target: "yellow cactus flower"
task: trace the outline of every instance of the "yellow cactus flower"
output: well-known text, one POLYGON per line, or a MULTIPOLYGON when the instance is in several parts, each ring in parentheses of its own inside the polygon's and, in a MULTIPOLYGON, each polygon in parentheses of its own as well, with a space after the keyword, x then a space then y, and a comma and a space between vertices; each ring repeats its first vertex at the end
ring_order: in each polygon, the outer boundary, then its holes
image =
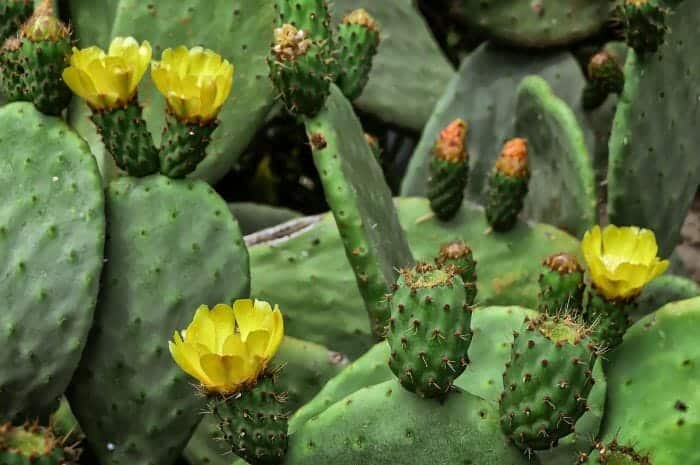
POLYGON ((607 298, 612 300, 634 298, 646 284, 664 272, 669 264, 668 260, 661 260, 657 255, 658 248, 653 231, 636 227, 618 227, 610 224, 601 232, 599 225, 586 232, 582 241, 582 250, 592 280, 597 289, 607 298))
POLYGON ((198 46, 188 50, 184 45, 174 49, 165 49, 160 62, 153 62, 151 72, 153 81, 160 92, 165 96, 169 109, 180 121, 205 125, 215 119, 229 95, 232 88, 234 68, 232 64, 213 51, 198 46))
POLYGON ((75 47, 71 56, 69 66, 63 71, 63 79, 71 90, 86 101, 90 107, 96 110, 111 110, 126 106, 134 98, 139 84, 150 62, 152 51, 149 42, 144 41, 140 44, 132 37, 117 37, 111 43, 107 53, 95 46, 80 50, 75 47))
POLYGON ((197 309, 193 320, 186 330, 174 333, 174 341, 169 342, 170 353, 182 370, 199 381, 206 391, 224 394, 232 394, 254 384, 278 349, 284 335, 283 318, 277 304, 273 310, 268 302, 257 300, 242 299, 234 302, 233 307, 223 304, 216 305, 211 311, 205 304, 197 309))

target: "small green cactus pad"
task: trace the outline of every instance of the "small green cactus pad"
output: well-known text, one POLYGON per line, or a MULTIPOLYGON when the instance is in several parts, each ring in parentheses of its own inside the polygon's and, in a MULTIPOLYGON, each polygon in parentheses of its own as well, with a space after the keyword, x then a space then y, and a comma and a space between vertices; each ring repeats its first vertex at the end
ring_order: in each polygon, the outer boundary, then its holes
MULTIPOLYGON (((191 176, 211 182, 221 179, 231 168, 263 122, 274 99, 274 90, 267 76, 268 68, 266 61, 273 33, 274 0, 263 0, 252 2, 245 0, 162 0, 156 2, 145 2, 138 0, 111 0, 104 2, 75 1, 70 3, 69 10, 81 47, 96 45, 106 48, 113 37, 120 36, 133 36, 141 40, 148 40, 153 47, 155 60, 160 59, 159 51, 169 47, 203 45, 221 54, 236 66, 232 93, 219 116, 220 126, 214 133, 205 159, 191 176)), ((111 160, 107 157, 90 121, 87 106, 81 102, 72 106, 71 123, 90 143, 104 177, 108 179, 115 174, 111 160)), ((163 98, 152 84, 148 72, 140 87, 140 99, 145 108, 145 119, 158 144, 165 117, 163 98)))
POLYGON ((5 308, 0 314, 0 375, 0 421, 8 420, 25 411, 32 416, 45 412, 64 391, 79 361, 91 325, 100 282, 105 234, 104 199, 99 172, 86 144, 60 119, 42 115, 30 103, 13 103, 0 108, 0 185, 5 201, 0 204, 0 261, 3 279, 0 291, 5 308))
POLYGON ((637 300, 635 308, 632 309, 631 317, 635 321, 651 313, 666 304, 675 301, 689 299, 695 297, 700 296, 700 287, 696 282, 684 277, 666 274, 655 279, 644 287, 641 294, 637 300))
POLYGON ((372 65, 369 81, 361 96, 354 103, 360 109, 388 122, 419 131, 423 128, 441 94, 443 86, 454 76, 454 69, 438 45, 423 17, 417 10, 412 0, 386 0, 378 1, 356 0, 333 0, 332 15, 335 23, 339 23, 346 14, 358 8, 365 8, 381 27, 381 41, 372 65))
POLYGON ((286 406, 287 397, 281 384, 277 382, 276 375, 264 374, 257 382, 256 386, 235 396, 218 396, 208 401, 208 411, 216 420, 220 438, 232 453, 239 455, 252 465, 280 465, 284 460, 288 444, 287 429, 289 413, 286 406))
POLYGON ((51 429, 32 424, 25 424, 21 426, 13 426, 8 423, 0 426, 0 464, 5 465, 75 465, 81 451, 64 443, 61 438, 57 438, 51 429))
POLYGON ((329 42, 331 38, 330 23, 330 14, 327 0, 276 0, 275 7, 278 19, 277 24, 279 27, 283 24, 291 24, 300 30, 304 31, 310 39, 320 41, 329 42))
POLYGON ((206 156, 206 150, 211 140, 211 136, 219 123, 213 122, 203 125, 195 123, 183 123, 173 116, 169 114, 166 118, 166 128, 163 133, 160 155, 160 172, 171 178, 182 178, 194 171, 199 164, 206 156))
POLYGON ((315 117, 306 121, 306 129, 313 152, 314 162, 318 170, 327 200, 331 208, 342 238, 347 258, 351 264, 370 319, 373 333, 379 337, 384 334, 390 313, 386 295, 397 276, 397 269, 410 265, 413 259, 394 207, 390 190, 385 181, 383 173, 365 139, 363 130, 350 104, 335 85, 331 85, 331 94, 324 109, 315 117))
POLYGON ((469 12, 465 17, 473 27, 480 28, 496 40, 503 41, 518 47, 542 48, 565 45, 584 39, 597 33, 609 19, 614 4, 613 0, 463 0, 465 10, 469 12))
POLYGON ((584 279, 584 271, 576 258, 568 254, 556 254, 543 260, 542 272, 538 279, 540 290, 538 297, 538 311, 554 315, 560 315, 567 314, 572 315, 579 314, 583 309, 583 296, 585 288, 584 279))
MULTIPOLYGON (((246 238, 250 247, 253 295, 279 304, 285 313, 285 327, 288 334, 309 340, 357 357, 370 347, 369 329, 352 270, 343 255, 340 238, 332 215, 326 214, 318 217, 311 217, 246 238), (314 288, 312 293, 300 293, 299 289, 314 288)), ((477 304, 537 306, 538 278, 542 258, 560 252, 570 253, 579 257, 579 243, 572 237, 548 225, 527 225, 521 222, 506 234, 485 234, 488 228, 481 208, 465 202, 453 220, 446 223, 433 218, 425 219, 431 212, 427 199, 401 198, 396 201, 399 218, 417 260, 432 261, 440 244, 459 238, 472 245, 479 272, 477 304)))
POLYGON ((697 97, 697 84, 700 80, 700 55, 696 53, 692 38, 697 34, 697 25, 700 21, 700 10, 694 2, 687 1, 680 4, 669 18, 670 31, 665 42, 656 54, 641 57, 633 51, 629 53, 625 69, 626 83, 616 112, 610 144, 610 155, 608 175, 608 210, 610 222, 617 225, 633 225, 648 228, 655 232, 661 257, 669 256, 679 241, 680 230, 700 181, 700 162, 694 142, 697 135, 697 120, 700 115, 700 101, 697 97))
POLYGON ((16 33, 22 23, 31 16, 33 9, 33 5, 31 0, 4 0, 0 5, 0 45, 9 37, 16 33))
MULTIPOLYGON (((284 407, 291 413, 313 398, 316 393, 330 380, 340 373, 348 364, 348 358, 340 353, 331 351, 322 346, 286 336, 283 341, 273 363, 286 363, 285 367, 277 381, 289 397, 284 407)), ((231 455, 224 455, 231 450, 218 438, 219 434, 214 419, 207 415, 203 419, 190 440, 184 452, 185 457, 193 464, 200 465, 231 465, 231 455)), ((382 360, 385 368, 387 360, 382 360)))
POLYGON ((235 202, 229 204, 229 209, 238 222, 240 226, 242 233, 246 235, 287 222, 294 219, 301 218, 302 214, 293 210, 281 207, 276 207, 264 204, 260 204, 249 202, 235 202))
POLYGON ((436 463, 444 465, 460 465, 471 462, 486 465, 526 465, 529 460, 516 449, 506 445, 497 425, 497 413, 492 403, 465 392, 457 392, 442 403, 422 399, 402 388, 395 379, 356 392, 334 404, 318 416, 307 422, 291 436, 286 465, 352 465, 367 464, 380 465, 399 464, 406 465, 436 463))
POLYGON ((414 267, 402 270, 390 298, 391 315, 387 340, 391 349, 389 365, 403 387, 421 397, 445 397, 453 389, 454 381, 464 370, 468 364, 467 354, 471 338, 470 324, 472 309, 467 303, 464 283, 454 267, 439 268, 435 265, 420 263, 414 267))
POLYGON ((143 118, 143 110, 137 101, 133 101, 125 107, 113 110, 93 111, 90 118, 94 124, 107 152, 113 159, 118 167, 131 176, 141 177, 157 173, 159 169, 159 154, 157 148, 153 145, 152 137, 143 118))
POLYGON ((600 438, 604 444, 616 440, 621 444, 632 444, 639 455, 649 455, 649 464, 682 465, 700 463, 700 450, 697 446, 697 439, 700 435, 700 392, 697 388, 697 381, 700 377, 700 347, 697 343, 697 329, 700 324, 700 297, 669 304, 639 321, 628 330, 622 343, 617 350, 609 355, 607 406, 600 438))
MULTIPOLYGON (((585 79, 575 58, 569 52, 531 56, 518 51, 507 50, 490 43, 486 43, 473 52, 463 63, 458 73, 450 82, 425 127, 418 145, 415 150, 402 185, 401 193, 405 196, 424 196, 427 188, 425 180, 432 151, 439 132, 454 119, 462 118, 469 122, 470 134, 469 142, 470 171, 467 195, 469 199, 483 203, 486 198, 486 181, 504 142, 520 134, 515 133, 517 87, 523 78, 530 75, 539 75, 549 83, 554 93, 573 108, 580 122, 584 120, 580 104, 581 93, 585 85, 585 79)), ((593 141, 593 135, 586 132, 586 141, 593 141)))
POLYGON ((534 319, 526 320, 525 327, 515 333, 510 360, 506 363, 503 375, 503 391, 499 399, 501 429, 513 444, 525 451, 548 449, 557 445, 559 440, 573 431, 575 423, 587 409, 587 397, 594 383, 592 370, 597 357, 597 349, 590 339, 590 330, 572 320, 542 314, 534 319))
POLYGON ((595 178, 592 159, 587 150, 583 132, 573 112, 566 103, 557 97, 544 79, 533 75, 525 79, 518 88, 516 132, 518 136, 528 139, 531 176, 524 212, 529 217, 561 228, 579 237, 597 222, 595 178))
POLYGON ((452 241, 441 246, 438 255, 435 259, 436 264, 442 267, 453 265, 462 279, 466 295, 466 301, 467 305, 473 305, 477 294, 477 276, 476 267, 477 263, 474 259, 473 252, 469 246, 463 241, 452 241))
POLYGON ((88 438, 88 444, 103 465, 168 465, 176 460, 199 420, 203 400, 194 394, 191 380, 172 360, 167 345, 174 331, 187 327, 197 306, 203 304, 212 305, 249 295, 248 255, 237 225, 224 201, 204 182, 191 180, 174 180, 157 175, 144 178, 124 177, 112 182, 107 189, 108 238, 106 249, 106 262, 95 320, 84 355, 68 392, 71 406, 88 438))
POLYGON ((344 18, 339 26, 335 37, 336 55, 338 62, 338 75, 335 82, 349 100, 353 101, 361 95, 368 81, 374 57, 380 42, 380 27, 372 17, 363 8, 354 11, 344 18))

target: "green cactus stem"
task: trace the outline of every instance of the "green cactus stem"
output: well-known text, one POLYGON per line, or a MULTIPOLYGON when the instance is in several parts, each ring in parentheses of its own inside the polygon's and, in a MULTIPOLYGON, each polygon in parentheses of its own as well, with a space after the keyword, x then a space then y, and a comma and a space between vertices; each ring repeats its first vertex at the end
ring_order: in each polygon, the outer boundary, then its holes
POLYGON ((353 11, 344 17, 338 28, 336 40, 337 69, 336 84, 347 98, 352 101, 360 97, 369 79, 373 59, 377 52, 380 41, 380 29, 373 17, 364 9, 361 8, 353 11))
POLYGON ((620 94, 624 86, 624 74, 620 65, 613 55, 606 51, 602 51, 593 55, 588 64, 588 81, 582 95, 582 104, 584 109, 590 110, 600 107, 610 94, 620 94))
POLYGON ((31 16, 33 3, 31 0, 3 0, 0 4, 0 42, 10 37, 16 33, 22 23, 23 23, 31 16))
POLYGON ((419 263, 415 267, 402 270, 390 298, 391 314, 388 339, 391 350, 389 366, 404 388, 422 397, 445 397, 453 388, 453 382, 465 369, 468 363, 468 350, 472 337, 470 326, 472 308, 467 304, 464 284, 455 267, 439 268, 431 264, 419 263))
POLYGON ((464 196, 464 191, 467 185, 469 166, 467 146, 468 126, 462 119, 456 119, 442 130, 436 142, 430 164, 430 174, 428 180, 427 196, 430 201, 431 208, 437 217, 444 221, 450 220, 457 212, 461 206, 464 196))
POLYGON ((642 455, 635 450, 634 447, 620 444, 616 438, 612 442, 606 443, 595 441, 593 450, 590 454, 586 453, 580 453, 578 463, 592 465, 652 465, 649 454, 642 455))
POLYGON ((668 28, 666 21, 670 11, 660 0, 624 0, 619 10, 625 34, 625 38, 628 45, 634 49, 638 54, 654 53, 663 42, 668 28))
POLYGON ((30 101, 43 113, 50 115, 60 115, 70 102, 72 94, 60 75, 67 65, 67 59, 70 53, 71 30, 56 17, 50 0, 44 0, 37 8, 31 17, 20 29, 18 38, 9 40, 0 52, 0 66, 3 76, 1 80, 0 90, 9 101, 30 101))
POLYGON ((485 211, 487 220, 494 231, 503 232, 510 230, 516 224, 518 215, 522 211, 525 197, 527 194, 530 175, 528 160, 528 147, 527 140, 520 138, 515 138, 506 143, 489 177, 488 184, 488 196, 485 211))
POLYGON ((588 408, 586 400, 594 383, 592 371, 599 350, 590 338, 591 329, 570 318, 552 317, 544 314, 535 319, 526 320, 527 327, 515 335, 510 360, 507 364, 503 376, 504 389, 499 400, 501 429, 515 445, 525 451, 542 450, 556 446, 559 439, 571 433, 576 422, 588 408))
POLYGON ((477 278, 476 267, 477 263, 473 255, 472 249, 462 240, 458 240, 443 245, 436 260, 437 266, 444 267, 451 265, 455 267, 464 284, 466 296, 466 303, 473 306, 477 293, 477 278))
POLYGON ((64 443, 64 441, 56 437, 51 429, 42 427, 36 424, 25 424, 21 426, 12 426, 10 423, 0 426, 0 464, 7 465, 75 465, 80 455, 80 449, 64 443))
POLYGON ((194 171, 198 165, 206 157, 206 150, 211 140, 212 134, 219 124, 215 121, 203 125, 183 122, 169 114, 167 118, 167 124, 163 134, 162 145, 160 152, 160 171, 163 175, 173 178, 181 178, 194 171))
POLYGON ((584 319, 590 324, 594 325, 595 329, 593 337, 601 344, 610 348, 615 348, 622 342, 622 338, 632 322, 631 314, 636 305, 635 299, 628 299, 612 300, 607 298, 601 293, 596 290, 592 285, 587 291, 587 304, 584 314, 584 319))
MULTIPOLYGON (((131 176, 141 177, 157 173, 159 169, 159 157, 157 148, 154 146, 151 135, 143 118, 143 110, 135 97, 126 107, 112 110, 92 110, 91 119, 95 124, 107 150, 113 157, 118 167, 131 176)), ((166 136, 166 147, 171 137, 166 136)))
POLYGON ((574 255, 566 253, 558 253, 543 260, 543 270, 538 279, 540 290, 538 297, 538 311, 554 315, 565 313, 570 314, 576 314, 582 310, 583 295, 585 290, 583 269, 574 255))
POLYGON ((231 452, 244 459, 252 465, 277 465, 283 463, 287 448, 288 412, 286 408, 287 394, 281 390, 275 379, 279 372, 262 375, 256 386, 237 395, 210 399, 209 406, 211 413, 216 417, 222 440, 229 444, 231 452))

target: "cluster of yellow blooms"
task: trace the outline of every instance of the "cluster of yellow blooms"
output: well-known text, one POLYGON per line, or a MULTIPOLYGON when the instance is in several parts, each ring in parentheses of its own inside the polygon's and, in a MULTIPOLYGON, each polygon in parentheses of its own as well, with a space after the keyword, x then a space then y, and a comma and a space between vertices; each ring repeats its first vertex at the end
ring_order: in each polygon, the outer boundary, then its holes
MULTIPOLYGON (((151 76, 158 90, 165 96, 169 109, 181 122, 206 125, 215 119, 229 95, 232 87, 234 68, 232 64, 213 51, 200 47, 188 48, 181 46, 175 49, 165 49, 160 62, 153 62, 151 66, 151 76)), ((133 100, 140 82, 151 61, 152 50, 147 40, 140 44, 132 37, 125 38, 117 37, 112 42, 107 53, 95 46, 83 49, 74 48, 69 65, 63 72, 63 79, 71 90, 86 101, 93 110, 112 110, 126 106, 133 100)))
POLYGON ((180 333, 175 332, 173 341, 169 343, 170 352, 176 363, 188 374, 197 379, 208 392, 226 394, 234 394, 254 384, 278 349, 284 334, 284 328, 282 315, 278 307, 271 308, 270 304, 264 301, 243 299, 235 301, 233 306, 218 304, 211 310, 206 306, 199 307, 190 325, 180 333))

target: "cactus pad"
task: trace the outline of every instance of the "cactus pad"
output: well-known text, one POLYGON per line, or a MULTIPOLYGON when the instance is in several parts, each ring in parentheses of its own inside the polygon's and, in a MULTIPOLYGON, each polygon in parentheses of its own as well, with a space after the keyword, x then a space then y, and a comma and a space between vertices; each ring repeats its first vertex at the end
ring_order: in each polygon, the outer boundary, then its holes
POLYGON ((102 267, 105 232, 104 199, 99 173, 87 146, 61 119, 41 115, 30 103, 13 103, 0 108, 0 186, 6 201, 0 205, 0 258, 3 279, 0 294, 6 307, 0 314, 0 343, 4 349, 0 353, 0 419, 8 420, 26 410, 38 415, 61 395, 76 368, 91 327, 102 267))
POLYGON ((125 177, 112 182, 107 189, 108 238, 106 249, 106 262, 95 320, 85 352, 68 393, 72 408, 88 438, 88 443, 103 465, 168 465, 176 460, 199 420, 203 400, 194 395, 190 380, 171 359, 166 345, 174 329, 185 327, 190 321, 194 310, 201 304, 211 305, 249 296, 248 256, 240 232, 225 203, 211 188, 201 181, 175 180, 156 175, 144 178, 125 177))
POLYGON ((380 31, 379 26, 373 18, 363 9, 358 9, 344 17, 339 27, 335 38, 338 58, 338 74, 336 83, 349 100, 353 101, 360 96, 369 79, 373 58, 377 52, 377 48, 380 42, 380 31))
POLYGON ((669 18, 670 30, 658 52, 641 57, 633 51, 629 53, 625 69, 626 82, 615 117, 610 142, 610 156, 608 174, 608 211, 611 224, 644 227, 655 231, 661 257, 669 256, 679 241, 680 230, 700 181, 700 159, 695 148, 697 137, 697 121, 700 116, 700 101, 697 97, 697 84, 700 80, 700 55, 696 53, 693 41, 700 18, 700 10, 694 2, 685 0, 669 18))
POLYGON ((0 5, 0 43, 4 42, 9 37, 16 33, 22 23, 30 17, 33 10, 33 2, 30 0, 5 0, 0 5))
POLYGON ((413 259, 393 204, 391 193, 380 167, 366 142, 361 126, 350 104, 336 86, 331 85, 331 94, 324 109, 315 117, 306 121, 306 129, 313 152, 314 162, 320 175, 327 201, 330 205, 345 247, 346 255, 356 275, 357 284, 364 299, 371 322, 372 332, 377 336, 383 335, 389 320, 389 309, 386 294, 396 278, 396 269, 412 264, 413 259))
POLYGON ((8 423, 0 427, 0 463, 4 465, 74 465, 80 454, 80 450, 63 443, 62 438, 57 438, 51 429, 32 424, 26 424, 15 427, 8 423))
POLYGON ((609 356, 608 383, 608 401, 605 418, 600 438, 606 445, 616 439, 621 445, 633 445, 637 454, 648 457, 650 464, 680 465, 700 463, 700 450, 696 447, 700 429, 700 391, 696 387, 696 382, 700 377, 700 347, 697 343, 697 329, 700 324, 700 297, 669 304, 639 321, 629 329, 622 344, 609 356))

